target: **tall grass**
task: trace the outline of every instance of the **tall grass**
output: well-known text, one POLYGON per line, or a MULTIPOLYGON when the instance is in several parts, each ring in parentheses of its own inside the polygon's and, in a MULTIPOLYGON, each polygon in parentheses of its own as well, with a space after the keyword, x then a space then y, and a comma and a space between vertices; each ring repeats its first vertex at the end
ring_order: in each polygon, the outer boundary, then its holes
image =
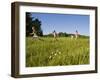
POLYGON ((67 37, 60 37, 56 39, 58 40, 54 40, 54 38, 49 38, 51 37, 46 38, 45 36, 45 38, 43 37, 39 39, 34 39, 31 37, 27 37, 26 40, 26 67, 30 67, 43 66, 55 66, 70 65, 74 65, 89 64, 89 39, 87 38, 81 38, 74 40, 76 39, 71 39, 67 37))

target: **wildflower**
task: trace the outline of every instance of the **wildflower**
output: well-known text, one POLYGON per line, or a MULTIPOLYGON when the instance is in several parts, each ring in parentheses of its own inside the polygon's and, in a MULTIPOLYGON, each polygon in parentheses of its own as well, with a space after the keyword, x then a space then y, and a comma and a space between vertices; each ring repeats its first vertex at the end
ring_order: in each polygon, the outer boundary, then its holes
POLYGON ((53 53, 54 52, 50 53, 53 54, 53 53))
POLYGON ((51 57, 53 56, 49 56, 49 59, 53 58, 51 57))
POLYGON ((54 55, 56 56, 58 54, 55 53, 54 55))
POLYGON ((61 54, 61 52, 58 53, 61 54))

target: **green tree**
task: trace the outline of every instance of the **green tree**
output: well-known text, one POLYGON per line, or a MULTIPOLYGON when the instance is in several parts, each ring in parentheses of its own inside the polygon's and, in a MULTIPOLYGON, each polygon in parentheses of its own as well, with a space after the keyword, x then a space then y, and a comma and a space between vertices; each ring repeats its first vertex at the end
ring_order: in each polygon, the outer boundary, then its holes
POLYGON ((29 36, 32 31, 32 20, 31 13, 27 12, 26 15, 26 36, 29 36))
POLYGON ((41 21, 40 20, 36 18, 36 19, 33 20, 32 25, 33 26, 34 26, 36 33, 38 36, 43 36, 43 32, 41 28, 41 21))
POLYGON ((68 37, 68 34, 64 32, 63 34, 63 32, 59 32, 59 36, 62 37, 68 37))
POLYGON ((30 33, 32 33, 32 29, 33 25, 36 32, 37 35, 39 36, 43 36, 43 32, 41 28, 41 21, 40 20, 36 18, 36 20, 33 16, 32 18, 32 14, 28 12, 26 14, 26 36, 30 36, 30 33))

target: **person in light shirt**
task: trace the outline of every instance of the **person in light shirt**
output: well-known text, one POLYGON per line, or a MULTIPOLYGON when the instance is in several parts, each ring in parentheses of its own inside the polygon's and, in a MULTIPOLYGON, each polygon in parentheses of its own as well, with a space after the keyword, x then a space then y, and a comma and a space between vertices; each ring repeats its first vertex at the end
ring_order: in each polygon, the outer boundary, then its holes
POLYGON ((55 30, 54 29, 53 34, 54 40, 57 40, 57 34, 55 30))
POLYGON ((76 40, 79 36, 79 34, 77 30, 76 31, 75 36, 76 40))
POLYGON ((34 26, 33 25, 32 30, 33 38, 37 38, 38 37, 35 30, 34 26))

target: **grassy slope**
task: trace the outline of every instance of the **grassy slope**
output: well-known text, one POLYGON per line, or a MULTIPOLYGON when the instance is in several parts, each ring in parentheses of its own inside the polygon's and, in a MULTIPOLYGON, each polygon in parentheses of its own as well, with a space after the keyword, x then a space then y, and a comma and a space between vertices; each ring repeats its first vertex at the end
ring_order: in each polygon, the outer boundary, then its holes
POLYGON ((32 39, 31 37, 27 37, 26 40, 26 65, 27 67, 42 66, 53 66, 66 65, 70 65, 85 64, 89 64, 89 41, 88 37, 87 39, 85 38, 81 38, 77 39, 77 40, 64 37, 61 37, 57 39, 57 41, 52 38, 41 38, 41 40, 32 39))

